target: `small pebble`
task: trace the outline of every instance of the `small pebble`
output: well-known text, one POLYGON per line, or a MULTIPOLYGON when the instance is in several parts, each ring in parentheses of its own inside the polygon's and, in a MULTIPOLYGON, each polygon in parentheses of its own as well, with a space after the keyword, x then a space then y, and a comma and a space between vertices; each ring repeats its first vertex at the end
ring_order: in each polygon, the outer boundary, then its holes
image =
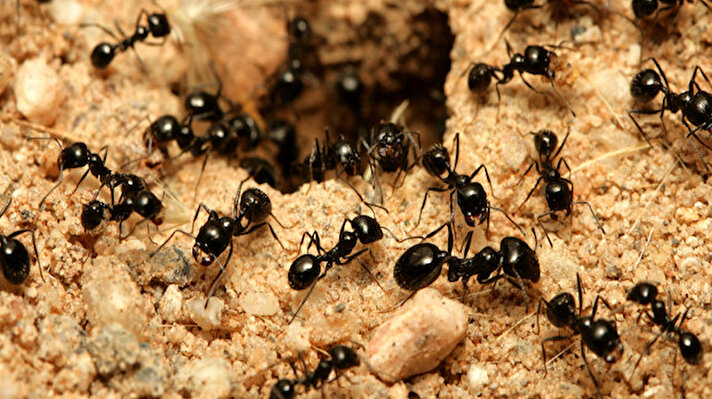
POLYGON ((376 328, 371 339, 366 345, 365 351, 368 367, 384 381, 393 382, 432 370, 439 365, 465 336, 467 325, 467 316, 462 304, 444 297, 435 289, 427 288, 418 292, 403 308, 400 313, 376 328))
POLYGON ((240 296, 239 301, 240 304, 246 313, 259 316, 271 316, 275 314, 279 311, 279 304, 277 299, 274 294, 268 292, 264 293, 254 292, 252 293, 246 293, 240 296))
POLYGON ((17 109, 30 121, 48 126, 54 123, 66 98, 65 88, 56 71, 46 63, 44 59, 36 58, 24 62, 18 70, 15 82, 15 91, 17 102, 17 109))
POLYGON ((489 377, 486 368, 479 364, 471 364, 466 376, 466 380, 472 392, 476 394, 480 393, 485 386, 489 383, 489 377))
POLYGON ((177 285, 170 285, 165 291, 159 303, 158 311, 165 322, 172 323, 180 319, 183 300, 182 293, 177 285))
POLYGON ((83 6, 78 2, 74 0, 55 0, 51 2, 50 8, 50 12, 55 22, 64 25, 78 25, 81 21, 83 10, 83 6))
POLYGON ((92 356, 97 369, 100 375, 107 377, 119 372, 125 372, 131 369, 137 361, 137 357, 139 350, 139 342, 135 335, 118 324, 111 324, 98 330, 97 334, 89 338, 87 344, 87 349, 92 356))
POLYGON ((229 363, 223 359, 213 358, 208 358, 199 360, 193 363, 189 363, 180 370, 177 377, 178 385, 182 385, 192 398, 225 398, 230 396, 233 376, 234 373, 229 363))
POLYGON ((219 328, 221 323, 221 317, 224 306, 223 300, 212 296, 208 301, 207 309, 205 306, 205 298, 195 298, 186 302, 185 307, 191 319, 203 329, 208 330, 219 328))

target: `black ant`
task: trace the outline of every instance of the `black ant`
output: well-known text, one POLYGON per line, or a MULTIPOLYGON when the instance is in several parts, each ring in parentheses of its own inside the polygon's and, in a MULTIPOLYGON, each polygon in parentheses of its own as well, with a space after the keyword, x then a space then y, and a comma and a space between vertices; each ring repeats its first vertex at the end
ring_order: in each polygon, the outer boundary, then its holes
POLYGON ((455 155, 455 162, 451 167, 449 151, 440 144, 433 145, 424 155, 422 161, 424 167, 428 173, 444 182, 448 187, 430 187, 426 190, 415 227, 419 225, 428 196, 431 191, 438 192, 450 192, 450 223, 454 223, 455 213, 454 205, 455 201, 460 209, 468 226, 473 227, 487 220, 487 233, 489 230, 490 210, 496 210, 504 214, 510 222, 526 235, 521 228, 503 209, 491 206, 483 186, 478 182, 473 181, 474 177, 483 169, 491 191, 493 191, 489 174, 485 165, 480 165, 471 175, 458 174, 456 170, 459 157, 459 132, 454 137, 455 155), (447 176, 443 177, 446 172, 447 176))
MULTIPOLYGON (((134 211, 145 219, 143 220, 150 220, 157 226, 162 224, 161 212, 163 209, 163 204, 161 200, 150 191, 145 188, 135 192, 131 191, 125 191, 121 196, 118 203, 110 205, 95 199, 84 205, 81 214, 81 223, 85 230, 92 230, 99 226, 103 220, 118 221, 120 233, 122 223, 130 217, 134 211)), ((120 239, 128 237, 129 233, 120 239)))
MULTIPOLYGON (((663 301, 656 298, 658 293, 657 287, 650 283, 642 282, 637 284, 628 292, 627 299, 642 305, 650 305, 651 314, 646 310, 644 314, 656 325, 660 327, 660 331, 653 340, 646 345, 644 350, 638 359, 631 374, 631 377, 642 359, 643 355, 648 353, 657 340, 664 334, 671 335, 677 335, 678 339, 678 345, 681 355, 688 364, 695 365, 699 364, 703 355, 703 348, 697 336, 692 333, 682 329, 682 325, 686 319, 689 309, 688 307, 681 317, 679 313, 672 317, 668 309, 670 309, 670 299, 669 294, 667 308, 663 301), (677 324, 678 319, 681 321, 677 324)), ((643 314, 638 317, 639 320, 643 314)))
MULTIPOLYGON (((44 281, 40 259, 37 249, 34 230, 30 229, 24 229, 13 232, 7 236, 0 234, 0 264, 3 274, 8 282, 14 285, 19 285, 25 282, 29 276, 31 261, 27 250, 23 243, 14 238, 22 234, 30 233, 42 281, 44 281)), ((0 212, 2 218, 12 201, 11 197, 0 212)))
POLYGON ((272 102, 279 105, 287 104, 295 100, 302 92, 304 88, 303 76, 306 72, 304 65, 304 57, 310 46, 312 35, 311 27, 308 21, 303 17, 298 16, 287 21, 287 29, 290 39, 287 56, 288 60, 285 66, 277 72, 271 92, 272 102))
POLYGON ((657 72, 651 69, 645 69, 637 73, 632 80, 630 90, 633 97, 637 102, 646 103, 652 101, 661 91, 664 95, 661 107, 657 109, 636 109, 628 111, 629 116, 645 140, 650 143, 647 136, 633 116, 633 114, 646 114, 650 115, 659 114, 664 129, 666 129, 663 117, 666 109, 673 113, 681 112, 683 125, 689 130, 686 137, 707 170, 709 168, 698 148, 690 138, 692 136, 702 145, 712 152, 712 148, 703 142, 696 133, 700 130, 710 130, 712 126, 712 93, 701 90, 696 81, 698 71, 708 83, 710 82, 703 70, 697 65, 690 80, 688 91, 677 94, 671 90, 664 72, 655 58, 651 59, 656 66, 657 72), (694 131, 689 125, 695 126, 694 131))
POLYGON ((329 377, 332 371, 337 372, 335 379, 339 377, 338 373, 360 365, 360 361, 355 351, 347 346, 338 345, 329 349, 328 353, 330 357, 320 359, 318 365, 312 372, 308 372, 306 365, 300 354, 300 356, 304 369, 304 376, 300 378, 297 373, 296 369, 291 365, 296 377, 295 379, 281 379, 277 381, 270 391, 269 399, 291 399, 296 397, 296 387, 301 384, 307 393, 311 387, 315 389, 330 381, 329 377))
POLYGON ((193 226, 201 210, 205 210, 209 215, 208 219, 200 228, 197 236, 192 235, 193 227, 190 233, 179 229, 172 232, 170 236, 154 251, 150 254, 151 258, 164 247, 173 237, 177 233, 181 233, 194 239, 195 243, 192 249, 192 254, 196 262, 203 266, 208 266, 215 262, 219 265, 220 271, 211 285, 207 298, 212 295, 229 262, 233 252, 233 244, 232 237, 247 235, 263 227, 267 226, 275 239, 284 250, 285 248, 270 223, 265 221, 269 215, 283 228, 282 223, 272 214, 272 205, 268 195, 258 188, 250 188, 242 192, 242 187, 247 178, 240 182, 234 201, 233 210, 233 216, 221 216, 201 202, 193 219, 193 226), (224 264, 217 259, 229 246, 229 252, 224 264), (243 220, 247 221, 243 226, 243 220))
POLYGON ((542 218, 549 216, 554 220, 559 220, 556 212, 565 211, 565 216, 569 215, 573 205, 586 205, 591 212, 600 230, 605 236, 605 231, 591 205, 586 201, 573 201, 573 182, 561 176, 559 170, 562 164, 570 171, 570 167, 562 156, 554 168, 554 161, 563 148, 569 135, 569 130, 557 150, 558 137, 551 130, 541 130, 535 133, 531 133, 534 137, 535 147, 540 158, 532 162, 521 177, 520 182, 534 166, 540 175, 535 185, 530 191, 520 207, 524 205, 534 192, 543 179, 545 186, 545 197, 550 211, 537 216, 537 221, 544 231, 548 241, 552 245, 548 232, 541 222, 542 218))
MULTIPOLYGON (((497 41, 498 41, 513 23, 520 14, 528 10, 539 9, 545 6, 541 4, 534 4, 534 0, 504 0, 505 6, 514 14, 500 34, 497 41)), ((600 11, 597 6, 588 1, 574 0, 547 0, 547 3, 555 7, 555 11, 561 12, 568 11, 572 6, 581 5, 586 5, 590 7, 595 11, 600 14, 600 11)))
MULTIPOLYGON (((676 10, 686 3, 693 3, 693 0, 632 0, 632 7, 635 17, 638 19, 649 17, 655 13, 657 18, 657 14, 670 10, 678 11, 676 10), (665 5, 659 8, 659 3, 665 5)), ((702 4, 709 10, 711 9, 709 4, 704 0, 699 0, 701 4, 702 4)))
MULTIPOLYGON (((116 27, 123 39, 116 36, 111 30, 96 24, 84 25, 97 27, 103 30, 117 41, 115 45, 107 42, 100 43, 92 50, 91 59, 92 64, 95 68, 102 69, 106 68, 112 61, 116 55, 134 47, 137 42, 144 42, 150 36, 157 38, 164 38, 171 33, 171 28, 165 13, 149 13, 145 10, 141 10, 137 18, 134 33, 127 38, 117 23, 116 27), (144 15, 146 17, 147 25, 140 25, 141 20, 144 15)), ((158 43, 144 43, 148 45, 162 45, 165 41, 158 43)), ((143 69, 145 69, 142 61, 138 58, 143 69)))
POLYGON ((496 251, 490 246, 485 247, 472 257, 467 258, 472 238, 472 231, 468 232, 463 257, 452 256, 454 238, 451 223, 446 223, 428 236, 432 236, 447 225, 448 231, 447 251, 443 251, 433 244, 429 243, 419 243, 408 249, 401 255, 396 263, 393 274, 397 284, 402 288, 414 292, 432 284, 439 276, 444 263, 449 264, 448 281, 455 282, 462 279, 463 289, 463 298, 468 289, 467 284, 471 277, 476 277, 480 284, 496 283, 500 279, 504 278, 516 287, 524 291, 528 309, 529 301, 524 283, 524 279, 536 283, 540 278, 540 267, 536 255, 537 241, 534 250, 530 248, 527 243, 516 237, 511 236, 503 238, 500 243, 500 250, 496 251))
POLYGON ((596 319, 597 306, 600 299, 605 306, 611 309, 610 305, 599 294, 595 298, 590 316, 582 316, 582 292, 580 276, 576 274, 578 292, 578 316, 576 312, 576 303, 573 295, 568 292, 558 294, 549 301, 541 298, 539 304, 537 312, 537 330, 539 330, 539 315, 541 311, 541 304, 545 303, 547 319, 555 326, 560 328, 567 327, 571 330, 572 334, 548 337, 543 339, 541 345, 545 375, 547 373, 545 343, 569 339, 577 335, 581 335, 581 354, 589 374, 597 389, 598 397, 601 397, 600 385, 590 366, 585 353, 585 347, 608 363, 615 363, 623 353, 623 345, 621 341, 614 321, 603 319, 596 319))
POLYGON ((251 156, 247 157, 240 158, 239 164, 254 180, 258 184, 267 184, 273 188, 277 188, 280 182, 277 173, 273 165, 263 158, 255 156, 251 156))
MULTIPOLYGON (((364 215, 360 215, 352 219, 345 219, 339 231, 339 240, 333 248, 327 251, 321 245, 320 238, 317 230, 312 233, 305 232, 300 243, 300 249, 305 238, 309 237, 308 250, 314 244, 319 255, 305 254, 301 255, 291 264, 288 274, 288 282, 291 289, 298 290, 310 289, 307 293, 289 322, 291 324, 309 297, 317 282, 326 276, 327 272, 335 265, 346 265, 370 249, 365 248, 353 254, 354 249, 359 242, 365 245, 378 241, 383 237, 383 231, 388 232, 394 240, 400 243, 408 240, 423 237, 409 237, 400 239, 386 227, 380 225, 375 218, 364 215), (349 231, 345 229, 348 222, 353 231, 349 231), (321 263, 326 263, 322 272, 321 263)), ((369 269, 359 261, 362 267, 373 277, 369 269)))

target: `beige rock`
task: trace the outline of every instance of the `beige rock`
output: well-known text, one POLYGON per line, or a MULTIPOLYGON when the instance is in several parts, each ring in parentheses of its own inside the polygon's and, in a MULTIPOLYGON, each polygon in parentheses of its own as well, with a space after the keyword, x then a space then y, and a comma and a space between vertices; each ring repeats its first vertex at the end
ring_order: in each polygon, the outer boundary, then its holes
POLYGON ((375 329, 374 334, 366 345, 365 351, 368 367, 384 381, 396 381, 431 370, 439 365, 442 361, 464 337, 467 326, 467 316, 463 306, 459 303, 444 297, 435 289, 427 288, 418 292, 397 315, 375 329))
POLYGON ((223 300, 212 296, 208 301, 207 308, 205 305, 205 298, 193 298, 185 303, 185 307, 191 319, 202 328, 208 330, 220 328, 222 311, 225 305, 223 300))
POLYGON ((239 298, 239 302, 245 312, 259 316, 271 316, 275 314, 279 311, 279 304, 274 294, 267 292, 262 293, 254 292, 252 293, 245 293, 239 298))
POLYGON ((188 364, 179 371, 177 378, 178 384, 194 398, 224 398, 230 395, 233 378, 233 372, 231 366, 224 359, 212 358, 207 358, 188 364))
POLYGON ((15 83, 15 92, 17 100, 17 108, 28 120, 45 125, 52 125, 58 116, 62 105, 66 98, 65 88, 56 71, 41 58, 36 58, 24 62, 18 70, 15 83))
POLYGON ((169 285, 166 289, 159 303, 158 311, 164 321, 171 323, 177 321, 181 315, 183 300, 182 294, 177 285, 169 285))

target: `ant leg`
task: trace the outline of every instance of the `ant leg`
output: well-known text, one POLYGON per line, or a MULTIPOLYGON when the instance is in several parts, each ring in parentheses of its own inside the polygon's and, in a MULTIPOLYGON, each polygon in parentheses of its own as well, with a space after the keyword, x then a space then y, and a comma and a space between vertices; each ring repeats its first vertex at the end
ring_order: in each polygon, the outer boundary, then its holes
POLYGON ((525 204, 532 195, 538 186, 541 181, 543 180, 543 176, 542 176, 537 179, 537 180, 534 187, 533 187, 527 195, 524 201, 519 205, 518 210, 525 204))
POLYGON ((438 233, 445 227, 447 226, 449 230, 451 229, 450 224, 450 222, 446 222, 434 230, 424 237, 425 240, 434 236, 438 233))
POLYGON ((536 163, 536 161, 533 161, 528 167, 525 171, 520 177, 515 186, 519 186, 523 180, 525 176, 529 173, 532 168, 536 163))
POLYGON ((600 385, 594 374, 592 370, 585 354, 584 342, 581 340, 580 344, 582 356, 588 372, 591 378, 592 379, 597 390, 597 395, 600 399, 602 397, 600 387, 600 385))
MULTIPOLYGON (((199 215, 201 209, 205 210, 209 215, 209 220, 214 217, 213 216, 213 211, 204 204, 206 203, 201 202, 197 209, 192 222, 191 227, 191 234, 194 229, 194 225, 199 215)), ((217 215, 214 216, 217 218, 217 215)))
POLYGON ((596 223, 604 236, 606 233, 599 219, 589 202, 585 201, 578 201, 571 203, 574 205, 586 205, 592 214, 596 223))
POLYGON ((663 332, 661 331, 660 333, 656 334, 656 337, 645 346, 642 352, 639 356, 628 379, 630 380, 633 378, 635 371, 643 357, 644 356, 650 353, 650 350, 660 337, 661 335, 662 337, 663 332))
MULTIPOLYGON (((12 233, 6 238, 13 238, 25 233, 31 233, 32 240, 33 246, 37 260, 39 270, 42 281, 45 282, 43 275, 41 262, 37 248, 36 243, 36 238, 34 230, 30 229, 24 229, 12 233)), ((7 207, 7 204, 0 214, 1 217, 7 207)), ((8 204, 9 206, 9 201, 8 204)))
POLYGON ((571 125, 569 125, 567 129, 567 132, 559 147, 551 159, 553 159, 557 157, 563 148, 570 134, 571 129, 571 125))
POLYGON ((201 181, 203 173, 205 168, 211 151, 207 151, 200 170, 197 182, 194 189, 194 194, 193 205, 194 203, 197 198, 199 185, 201 181))
MULTIPOLYGON (((373 281, 374 281, 384 294, 388 294, 385 290, 380 284, 369 268, 359 259, 356 259, 364 271, 366 271, 373 281)), ((369 248, 369 253, 371 253, 370 249, 369 248)), ((372 253, 371 256, 373 257, 372 253)))
POLYGON ((515 275, 517 282, 515 282, 508 278, 506 280, 511 284, 516 287, 523 291, 524 295, 526 310, 527 314, 528 312, 529 307, 530 303, 530 300, 523 280, 520 275, 516 270, 512 270, 515 275))
POLYGON ((641 109, 631 110, 627 111, 629 117, 632 121, 645 141, 652 147, 652 144, 647 136, 639 124, 632 115, 637 114, 652 115, 662 113, 662 108, 659 110, 655 110, 641 109))
POLYGON ((311 286, 298 306, 295 312, 288 322, 288 327, 293 322, 312 293, 316 285, 320 278, 314 282, 311 286))
POLYGON ((522 235, 526 237, 526 233, 519 224, 514 221, 507 213, 507 212, 500 208, 495 207, 491 206, 488 206, 488 210, 495 210, 501 212, 522 234, 522 235))
POLYGON ((63 181, 63 164, 60 163, 59 168, 59 180, 47 193, 42 199, 38 205, 38 207, 40 211, 44 210, 43 205, 43 204, 48 197, 55 189, 59 187, 63 181))
POLYGON ((232 257, 233 245, 231 241, 230 246, 229 254, 224 266, 215 256, 215 261, 220 268, 220 270, 215 278, 212 283, 206 298, 204 309, 207 309, 208 303, 214 292, 217 287, 217 284, 223 276, 231 256, 232 257))
POLYGON ((455 171, 457 168, 457 166, 459 158, 459 152, 460 142, 459 138, 460 134, 461 133, 457 132, 453 140, 453 146, 455 149, 455 159, 453 167, 452 166, 452 171, 455 171))
POLYGON ((555 214, 554 213, 554 211, 550 211, 548 212, 537 216, 537 222, 541 228, 544 232, 546 238, 552 248, 553 248, 553 244, 548 234, 548 231, 541 221, 541 219, 547 216, 555 214))
POLYGON ((481 164, 470 176, 469 179, 471 180, 479 173, 480 169, 484 169, 485 174, 487 182, 490 187, 490 190, 493 198, 498 198, 494 193, 494 192, 489 174, 487 168, 485 164, 481 164))
POLYGON ((691 95, 693 92, 693 83, 695 83, 696 79, 696 75, 699 70, 700 73, 708 84, 712 87, 712 84, 709 79, 705 73, 699 65, 696 65, 691 79, 690 84, 689 91, 691 95))
POLYGON ((547 358, 545 348, 545 343, 550 342, 554 342, 569 339, 576 335, 575 334, 571 334, 569 335, 563 335, 548 337, 543 339, 541 343, 542 354, 544 375, 546 376, 548 371, 547 368, 546 362, 547 358))
POLYGON ((422 213, 426 203, 429 192, 433 191, 436 192, 444 192, 449 190, 451 188, 445 188, 431 187, 427 189, 420 209, 418 218, 416 224, 414 228, 418 226, 420 222, 422 217, 422 213))
POLYGON ((423 240, 425 238, 422 236, 409 236, 402 239, 399 239, 391 230, 384 226, 379 227, 384 231, 386 231, 396 242, 401 243, 410 240, 415 239, 419 239, 423 240))
POLYGON ((537 313, 536 317, 537 329, 536 334, 538 335, 540 332, 539 316, 541 312, 541 305, 543 302, 548 309, 549 303, 542 297, 541 296, 538 302, 537 313))
POLYGON ((286 252, 286 248, 278 237, 272 226, 268 223, 266 222, 262 222, 252 227, 243 233, 239 234, 239 236, 245 235, 249 234, 262 227, 267 226, 269 229, 273 237, 286 252))
POLYGON ((473 234, 473 231, 469 231, 466 236, 465 241, 465 246, 463 254, 463 259, 467 257, 470 247, 473 234))
POLYGON ((358 197, 360 201, 366 205, 371 211, 375 218, 375 212, 373 208, 374 207, 384 210, 388 214, 389 212, 386 207, 376 204, 365 201, 363 197, 353 185, 347 180, 337 175, 336 179, 341 181, 345 183, 358 197))
POLYGON ((707 163, 704 159, 699 149, 690 138, 692 135, 697 141, 699 143, 710 151, 712 151, 712 147, 711 147, 703 142, 695 132, 700 129, 698 127, 693 131, 683 117, 683 122, 688 129, 688 133, 685 138, 689 141, 692 146, 698 157, 705 167, 705 168, 709 173, 709 168, 707 163))
POLYGON ((576 117, 576 115, 568 100, 564 97, 556 87, 555 82, 554 84, 553 72, 549 77, 550 82, 552 89, 556 94, 564 103, 567 109, 569 110, 573 117, 576 117))
MULTIPOLYGON (((582 291, 580 275, 576 272, 577 287, 579 306, 579 316, 581 315, 582 311, 582 302, 583 304, 582 295, 582 291)), ((595 316, 595 309, 593 313, 595 316)), ((594 310, 595 308, 597 306, 594 306, 594 310)), ((591 317, 593 318, 593 314, 591 317)))
POLYGON ((475 62, 470 61, 468 64, 459 75, 454 85, 455 86, 457 86, 460 80, 467 74, 471 67, 475 66, 475 62))

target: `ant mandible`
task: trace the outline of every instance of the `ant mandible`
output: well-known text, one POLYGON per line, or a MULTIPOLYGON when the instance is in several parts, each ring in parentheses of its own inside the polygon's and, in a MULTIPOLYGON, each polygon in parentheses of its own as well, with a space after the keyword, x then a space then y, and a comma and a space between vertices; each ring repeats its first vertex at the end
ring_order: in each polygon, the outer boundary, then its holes
POLYGON ((558 137, 551 130, 541 130, 535 133, 531 133, 534 137, 534 142, 539 158, 531 163, 519 180, 519 183, 534 166, 540 176, 519 208, 524 205, 534 192, 543 179, 545 186, 545 197, 550 211, 537 216, 537 222, 543 230, 549 243, 553 245, 548 235, 548 231, 541 222, 542 218, 549 216, 554 220, 559 220, 555 212, 565 211, 565 216, 569 215, 573 205, 586 205, 591 212, 600 230, 605 236, 605 231, 591 205, 586 201, 573 201, 573 182, 561 176, 559 170, 562 164, 571 170, 565 159, 561 156, 555 168, 553 163, 563 148, 570 133, 570 128, 557 150, 558 137))
POLYGON ((537 314, 537 328, 539 332, 539 316, 541 312, 541 304, 545 303, 547 319, 555 326, 560 328, 567 327, 573 332, 568 335, 561 335, 544 338, 541 343, 542 354, 545 374, 547 373, 545 343, 568 339, 581 334, 581 354, 588 372, 596 387, 598 396, 601 397, 600 385, 590 366, 585 353, 585 347, 608 363, 615 363, 623 353, 623 345, 621 341, 614 321, 603 319, 595 319, 599 299, 607 308, 611 309, 610 305, 598 294, 595 298, 590 316, 582 316, 582 292, 580 276, 577 272, 576 276, 578 292, 578 314, 577 316, 574 296, 568 292, 558 294, 549 301, 540 298, 537 314))
POLYGON ((233 244, 232 237, 247 235, 263 227, 267 226, 275 239, 284 250, 285 248, 270 223, 264 220, 270 215, 283 229, 282 223, 273 215, 271 202, 267 194, 257 188, 250 188, 242 192, 243 183, 252 176, 241 181, 234 200, 233 211, 233 216, 221 216, 201 202, 193 219, 193 227, 202 208, 209 214, 209 218, 201 227, 196 237, 192 233, 192 227, 190 233, 179 229, 173 231, 169 237, 154 251, 150 254, 151 258, 162 249, 173 237, 177 233, 181 233, 195 240, 192 250, 192 254, 196 262, 203 266, 208 266, 215 262, 219 265, 220 271, 211 285, 207 298, 212 296, 218 282, 223 275, 233 252, 233 244), (225 263, 221 263, 218 258, 229 246, 229 251, 225 263), (243 225, 243 218, 247 223, 243 225))
POLYGON ((632 114, 644 114, 653 115, 659 113, 662 125, 666 129, 663 117, 666 109, 673 113, 681 112, 683 125, 687 128, 688 132, 686 139, 690 142, 698 157, 709 172, 709 168, 698 148, 689 137, 694 137, 696 141, 712 152, 712 147, 704 143, 696 133, 700 130, 710 130, 712 126, 712 93, 701 90, 696 81, 698 71, 706 81, 710 82, 703 70, 697 65, 690 80, 688 90, 679 94, 674 92, 670 88, 665 74, 656 59, 651 58, 657 70, 647 69, 640 71, 633 77, 630 88, 631 94, 636 101, 643 103, 647 103, 653 100, 661 91, 664 95, 661 107, 657 109, 636 109, 627 111, 629 116, 644 139, 649 143, 647 136, 632 114), (694 131, 689 125, 695 126, 694 131))
MULTIPOLYGON (((37 249, 34 230, 30 229, 23 229, 14 232, 6 236, 0 233, 0 264, 3 274, 8 282, 14 285, 19 285, 25 282, 29 276, 30 266, 31 261, 26 247, 19 241, 15 238, 21 234, 30 233, 42 281, 44 281, 40 259, 37 249)), ((0 212, 0 217, 2 217, 12 202, 12 198, 10 198, 0 212)))
POLYGON ((444 263, 449 264, 448 281, 455 282, 462 279, 463 289, 463 299, 468 289, 467 284, 470 278, 475 276, 480 284, 496 283, 500 279, 504 278, 514 286, 524 291, 527 309, 530 305, 524 281, 538 282, 540 278, 540 266, 535 252, 539 242, 535 242, 535 248, 531 249, 526 242, 516 237, 511 236, 503 238, 500 243, 500 250, 496 251, 492 247, 486 246, 471 258, 467 258, 472 238, 472 231, 468 232, 463 256, 459 257, 452 255, 454 241, 452 228, 450 223, 446 223, 425 238, 430 237, 446 226, 448 230, 448 238, 447 251, 443 251, 433 244, 429 243, 419 243, 405 251, 399 258, 395 265, 393 274, 397 284, 402 288, 414 292, 406 300, 410 298, 416 291, 432 284, 439 276, 444 263))
MULTIPOLYGON (((291 289, 298 290, 309 290, 295 312, 289 322, 291 324, 311 294, 318 281, 325 277, 328 271, 335 265, 346 265, 370 249, 366 248, 352 254, 353 250, 359 242, 365 245, 375 242, 383 238, 383 231, 388 232, 394 240, 400 243, 408 240, 422 237, 417 236, 400 239, 386 227, 380 225, 375 218, 364 215, 360 215, 352 219, 345 219, 340 229, 338 242, 332 249, 327 251, 321 245, 320 238, 317 230, 312 233, 305 232, 300 243, 300 249, 305 238, 309 237, 308 250, 314 244, 319 255, 305 254, 301 255, 291 264, 288 274, 288 282, 291 289), (353 231, 349 231, 345 229, 348 222, 353 231), (321 263, 326 263, 322 272, 321 263)), ((366 266, 359 261, 362 267, 374 280, 380 286, 366 266)))
POLYGON ((330 381, 329 376, 333 370, 337 374, 334 379, 339 377, 338 373, 360 365, 360 361, 357 354, 352 348, 340 344, 329 349, 330 358, 322 358, 316 367, 312 372, 308 372, 306 365, 300 353, 300 357, 304 368, 304 376, 300 378, 297 373, 296 369, 291 365, 296 377, 295 379, 280 379, 273 386, 270 391, 269 399, 292 399, 296 397, 296 386, 300 385, 304 386, 306 393, 311 388, 316 388, 330 381))
POLYGON ((689 307, 681 316, 677 314, 671 317, 670 310, 670 297, 668 294, 668 300, 667 309, 665 303, 661 300, 657 299, 658 292, 657 287, 653 284, 645 282, 638 283, 628 292, 627 299, 642 305, 650 305, 651 314, 647 310, 639 315, 638 320, 644 314, 648 317, 651 322, 659 327, 660 331, 653 340, 648 343, 636 362, 630 377, 632 377, 643 356, 648 353, 657 340, 664 334, 677 335, 678 339, 678 347, 681 354, 684 359, 688 364, 695 365, 699 364, 703 355, 703 349, 698 337, 694 334, 682 329, 682 325, 686 319, 689 311, 689 307), (678 319, 681 321, 677 324, 678 319))
POLYGON ((491 206, 483 186, 478 182, 471 180, 483 169, 491 191, 493 191, 491 181, 486 166, 482 163, 470 176, 456 173, 459 156, 459 132, 454 137, 455 157, 455 163, 451 166, 449 153, 447 149, 439 144, 434 145, 424 154, 422 162, 424 167, 428 173, 444 182, 448 187, 430 187, 426 190, 415 227, 419 225, 428 196, 431 191, 438 192, 450 191, 450 223, 454 223, 455 213, 453 196, 456 196, 456 202, 461 211, 468 226, 473 227, 487 220, 487 234, 489 230, 490 210, 496 210, 504 214, 510 222, 526 235, 521 228, 503 209, 491 206), (443 177, 446 172, 447 176, 443 177))
MULTIPOLYGON (((171 33, 171 28, 165 13, 149 13, 142 9, 139 14, 136 21, 134 33, 127 38, 117 23, 116 27, 123 39, 119 38, 110 30, 98 24, 87 24, 82 26, 98 27, 115 39, 118 43, 114 44, 106 42, 99 43, 93 50, 91 56, 91 61, 93 66, 98 69, 104 69, 112 62, 116 55, 130 49, 134 49, 136 42, 143 42, 148 45, 161 45, 165 43, 165 40, 159 43, 149 43, 144 41, 150 36, 157 38, 164 38, 171 33), (146 26, 140 24, 141 20, 145 15, 147 23, 146 26)), ((137 56, 142 68, 145 69, 143 62, 137 56)))

